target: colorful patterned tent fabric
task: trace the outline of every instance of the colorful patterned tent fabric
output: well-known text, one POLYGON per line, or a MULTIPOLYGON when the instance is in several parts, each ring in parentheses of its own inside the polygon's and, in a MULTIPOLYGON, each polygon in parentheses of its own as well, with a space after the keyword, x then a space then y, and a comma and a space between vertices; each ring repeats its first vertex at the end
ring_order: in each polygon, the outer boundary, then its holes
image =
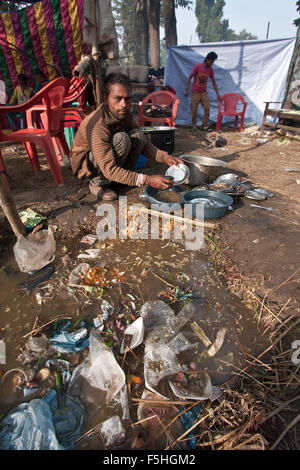
POLYGON ((82 36, 84 0, 42 0, 20 10, 0 15, 0 79, 4 80, 8 95, 11 96, 13 90, 17 85, 17 75, 24 72, 28 78, 29 85, 33 87, 35 83, 34 76, 38 69, 42 70, 51 81, 62 72, 65 75, 69 75, 80 59, 82 54, 89 54, 88 47, 82 43, 82 36))

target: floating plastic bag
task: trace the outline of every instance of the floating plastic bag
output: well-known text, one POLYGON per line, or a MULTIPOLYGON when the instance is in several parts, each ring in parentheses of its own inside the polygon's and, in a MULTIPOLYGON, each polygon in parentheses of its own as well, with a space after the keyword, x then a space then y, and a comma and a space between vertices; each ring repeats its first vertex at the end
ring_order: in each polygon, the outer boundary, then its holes
POLYGON ((56 243, 51 230, 42 230, 26 237, 20 236, 13 248, 16 261, 21 272, 29 272, 38 270, 49 264, 54 259, 54 255, 56 248, 56 243))
POLYGON ((161 342, 157 342, 147 341, 145 347, 144 368, 144 372, 145 384, 148 389, 154 393, 158 393, 162 396, 156 389, 159 382, 164 378, 171 375, 175 374, 181 370, 181 367, 179 363, 175 354, 168 345, 161 342))
POLYGON ((172 309, 164 302, 160 300, 156 300, 152 301, 147 301, 141 308, 141 316, 143 317, 145 329, 152 329, 159 326, 166 326, 170 328, 174 328, 176 324, 176 318, 174 313, 172 309))
POLYGON ((80 263, 79 265, 74 268, 70 274, 69 279, 69 286, 72 287, 86 287, 83 284, 82 280, 87 271, 90 269, 90 265, 87 263, 80 263))
POLYGON ((88 330, 84 327, 72 332, 67 332, 68 328, 72 325, 72 321, 63 321, 61 327, 59 322, 54 335, 52 338, 49 338, 49 342, 53 348, 62 353, 72 353, 77 352, 89 346, 89 337, 88 330))
POLYGON ((61 394, 61 406, 58 408, 58 395, 55 390, 51 390, 44 398, 49 406, 52 413, 54 426, 57 438, 60 444, 66 449, 72 448, 74 445, 76 440, 80 435, 85 416, 84 408, 77 398, 69 397, 70 396, 61 394))
POLYGON ((103 422, 100 427, 100 431, 104 441, 106 447, 108 448, 114 444, 120 443, 124 438, 126 433, 121 421, 120 417, 116 415, 103 422))
POLYGON ((125 383, 125 374, 118 364, 111 349, 105 345, 101 337, 101 334, 96 331, 92 331, 90 335, 90 354, 88 358, 73 371, 70 387, 71 389, 79 375, 86 378, 90 386, 98 388, 106 392, 106 400, 109 401, 121 390, 125 383))
POLYGON ((62 450, 56 436, 51 412, 49 407, 45 400, 41 399, 34 399, 27 403, 21 404, 9 413, 0 423, 0 449, 5 450, 62 450))
POLYGON ((171 389, 175 396, 184 399, 190 399, 194 400, 201 401, 209 399, 213 401, 221 395, 221 391, 219 388, 212 385, 210 377, 207 373, 199 374, 194 377, 190 375, 185 376, 183 373, 179 373, 171 380, 169 380, 169 384, 171 389))
POLYGON ((52 390, 42 399, 34 399, 27 403, 22 403, 9 413, 0 423, 0 449, 5 450, 61 450, 68 449, 74 446, 76 440, 80 435, 85 415, 85 411, 79 400, 72 398, 67 395, 61 395, 61 404, 58 408, 58 396, 56 390, 52 390))

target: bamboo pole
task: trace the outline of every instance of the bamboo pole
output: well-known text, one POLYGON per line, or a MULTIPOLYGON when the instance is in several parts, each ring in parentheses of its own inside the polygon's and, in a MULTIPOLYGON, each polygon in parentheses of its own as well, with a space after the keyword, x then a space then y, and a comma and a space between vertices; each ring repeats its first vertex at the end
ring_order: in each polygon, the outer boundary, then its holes
POLYGON ((218 227, 217 226, 217 224, 210 223, 208 222, 204 222, 191 219, 185 217, 181 217, 174 215, 158 211, 152 209, 148 209, 143 207, 138 207, 137 212, 148 213, 149 215, 153 214, 154 215, 160 216, 163 218, 170 219, 170 218, 176 221, 180 221, 186 223, 201 227, 212 228, 218 227))
POLYGON ((21 236, 26 236, 26 230, 24 225, 21 220, 16 208, 15 203, 10 190, 5 184, 2 178, 0 176, 0 203, 3 211, 8 220, 9 223, 13 231, 17 238, 21 236))

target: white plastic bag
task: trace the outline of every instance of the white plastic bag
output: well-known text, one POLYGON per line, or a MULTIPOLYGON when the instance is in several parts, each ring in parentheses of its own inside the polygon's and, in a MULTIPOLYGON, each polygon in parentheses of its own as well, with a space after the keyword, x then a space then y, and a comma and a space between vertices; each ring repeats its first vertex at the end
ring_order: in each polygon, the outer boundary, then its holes
POLYGON ((86 379, 90 386, 101 389, 106 392, 106 401, 108 402, 121 390, 125 383, 125 374, 117 362, 112 351, 103 341, 100 334, 96 331, 92 331, 90 335, 90 354, 88 358, 73 371, 70 387, 70 389, 76 380, 80 375, 86 379))
POLYGON ((30 235, 27 237, 20 236, 13 248, 16 261, 21 272, 29 272, 38 270, 49 264, 54 259, 54 255, 56 248, 56 243, 52 231, 44 229, 30 235))

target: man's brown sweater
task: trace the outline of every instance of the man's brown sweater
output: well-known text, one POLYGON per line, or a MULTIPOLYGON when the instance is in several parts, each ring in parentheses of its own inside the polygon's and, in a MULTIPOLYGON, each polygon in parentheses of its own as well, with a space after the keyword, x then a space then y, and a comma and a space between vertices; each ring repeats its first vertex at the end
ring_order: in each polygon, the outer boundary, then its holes
MULTIPOLYGON (((128 132, 139 127, 131 114, 124 120, 120 120, 111 113, 106 104, 101 104, 95 111, 90 114, 83 120, 78 129, 74 141, 70 159, 71 166, 74 174, 81 178, 92 174, 87 165, 86 156, 91 150, 97 163, 105 178, 109 180, 132 186, 137 185, 138 173, 117 166, 111 139, 116 132, 128 132)), ((163 156, 166 152, 158 150, 150 141, 145 144, 143 151, 144 156, 151 159, 159 162, 163 162, 163 156)))

